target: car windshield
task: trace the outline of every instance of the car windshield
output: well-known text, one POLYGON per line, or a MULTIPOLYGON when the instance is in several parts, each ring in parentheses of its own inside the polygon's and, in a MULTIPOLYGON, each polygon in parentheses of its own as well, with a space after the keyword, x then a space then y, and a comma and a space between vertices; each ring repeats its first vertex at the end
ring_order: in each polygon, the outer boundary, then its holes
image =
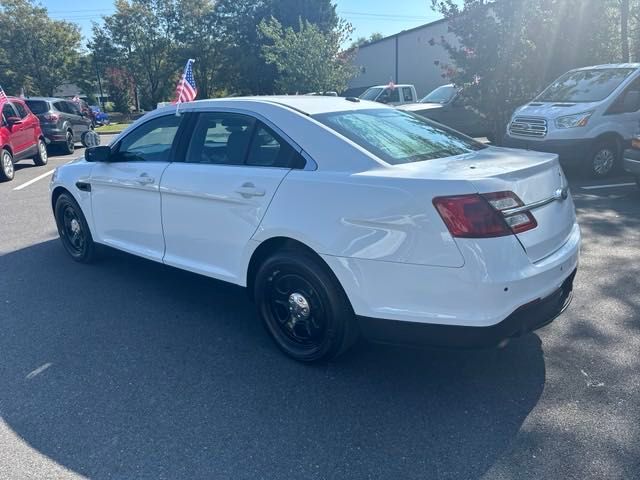
POLYGON ((49 109, 47 102, 43 101, 30 100, 26 100, 25 102, 28 106, 31 111, 35 114, 39 114, 46 113, 49 109))
POLYGON ((437 125, 422 117, 410 113, 392 109, 373 109, 367 110, 335 112, 315 115, 314 118, 390 164, 401 164, 459 155, 487 148, 482 144, 461 134, 437 125))
POLYGON ((369 100, 374 101, 383 90, 383 88, 379 87, 372 87, 365 91, 359 98, 363 99, 364 100, 369 100))
POLYGON ((437 88, 430 93, 421 100, 420 99, 420 103, 432 103, 445 104, 450 102, 457 94, 457 90, 454 86, 450 85, 446 85, 437 88))
POLYGON ((627 68, 610 68, 606 69, 581 70, 573 72, 569 72, 561 77, 544 90, 536 99, 536 101, 549 102, 583 103, 600 101, 608 97, 635 69, 627 68))

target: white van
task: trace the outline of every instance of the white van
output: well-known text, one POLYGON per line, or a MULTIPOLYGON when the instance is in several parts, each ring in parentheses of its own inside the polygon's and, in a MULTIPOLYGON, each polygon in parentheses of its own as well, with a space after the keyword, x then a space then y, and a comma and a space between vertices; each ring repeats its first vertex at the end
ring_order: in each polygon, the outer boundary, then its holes
POLYGON ((359 98, 365 100, 374 101, 395 106, 400 105, 417 102, 418 99, 414 85, 404 84, 397 85, 391 84, 385 85, 373 86, 366 90, 359 98))
POLYGON ((623 151, 630 143, 640 119, 640 64, 609 64, 572 70, 555 81, 531 102, 517 109, 511 118, 504 141, 504 146, 556 153, 564 164, 578 164, 595 177, 604 177, 611 173, 619 162, 623 151))

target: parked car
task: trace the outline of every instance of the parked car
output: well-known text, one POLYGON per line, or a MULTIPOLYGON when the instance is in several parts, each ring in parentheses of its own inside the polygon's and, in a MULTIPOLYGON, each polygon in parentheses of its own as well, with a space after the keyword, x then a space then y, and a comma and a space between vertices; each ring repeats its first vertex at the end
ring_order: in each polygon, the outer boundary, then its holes
POLYGON ((640 187, 640 127, 637 133, 633 138, 631 143, 631 147, 624 152, 624 167, 625 171, 631 174, 635 177, 638 187, 640 187))
POLYGON ((630 141, 640 117, 640 64, 612 64, 577 69, 566 73, 544 90, 536 99, 516 110, 508 126, 504 145, 521 148, 558 153, 562 162, 579 166, 595 177, 604 177, 610 174, 619 163, 623 149, 630 141))
POLYGON ((399 106, 401 110, 412 112, 435 121, 473 137, 486 137, 493 140, 493 136, 485 118, 475 110, 466 105, 458 89, 454 85, 450 84, 438 87, 418 102, 399 106))
POLYGON ((19 161, 32 158, 36 166, 43 166, 47 164, 48 158, 46 144, 38 119, 21 99, 8 96, 8 101, 2 105, 2 116, 0 128, 0 181, 8 181, 13 179, 15 175, 14 165, 19 161))
POLYGON ((372 86, 364 92, 359 98, 363 100, 373 101, 385 104, 394 105, 400 105, 410 103, 414 103, 418 97, 417 96, 415 88, 413 85, 404 84, 398 85, 391 84, 387 85, 372 86))
POLYGON ((64 153, 70 154, 74 152, 76 143, 81 142, 85 143, 85 136, 92 128, 92 122, 90 117, 85 113, 81 112, 79 105, 72 101, 59 98, 41 97, 30 97, 24 100, 35 115, 37 115, 44 134, 49 141, 51 145, 60 147, 64 153))
POLYGON ((407 341, 458 346, 492 345, 550 323, 569 303, 578 260, 580 237, 573 204, 557 155, 489 147, 423 118, 375 103, 335 97, 290 96, 206 100, 185 104, 177 117, 174 106, 155 110, 134 123, 108 146, 87 149, 85 159, 58 167, 52 178, 51 198, 59 234, 66 252, 77 262, 91 262, 103 244, 165 264, 247 287, 253 295, 262 321, 278 346, 291 357, 306 362, 332 358, 346 350, 361 332, 369 339, 387 342, 407 341))
POLYGON ((107 125, 111 122, 107 113, 103 112, 99 106, 92 106, 90 107, 94 115, 95 120, 95 124, 99 126, 106 125, 107 125))

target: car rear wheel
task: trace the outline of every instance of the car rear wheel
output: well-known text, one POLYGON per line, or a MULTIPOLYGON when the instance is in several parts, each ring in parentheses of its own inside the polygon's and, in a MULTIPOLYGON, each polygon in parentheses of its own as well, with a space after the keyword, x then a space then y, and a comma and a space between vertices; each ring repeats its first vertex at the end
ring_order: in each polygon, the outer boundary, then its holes
POLYGON ((72 154, 75 150, 75 142, 73 133, 70 129, 68 132, 67 130, 65 137, 65 141, 62 145, 63 150, 65 154, 72 154))
POLYGON ((594 150, 591 159, 591 175, 595 178, 602 178, 606 177, 612 173, 618 163, 618 149, 614 142, 604 142, 598 144, 594 150))
POLYGON ((54 211, 57 228, 60 238, 65 249, 74 260, 81 263, 90 263, 96 259, 97 255, 97 246, 93 241, 92 236, 85 218, 80 207, 70 194, 62 193, 56 201, 54 211))
POLYGON ((353 310, 344 292, 332 272, 313 254, 300 250, 285 250, 277 253, 267 259, 258 270, 254 284, 254 294, 260 316, 267 330, 281 350, 290 357, 302 362, 313 362, 330 360, 344 352, 354 343, 358 336, 353 310))
POLYGON ((13 179, 15 174, 13 159, 11 154, 7 149, 2 149, 0 155, 0 180, 5 181, 9 181, 13 179))
POLYGON ((40 139, 38 141, 38 152, 33 159, 36 166, 45 166, 48 162, 48 157, 47 148, 44 140, 40 139))

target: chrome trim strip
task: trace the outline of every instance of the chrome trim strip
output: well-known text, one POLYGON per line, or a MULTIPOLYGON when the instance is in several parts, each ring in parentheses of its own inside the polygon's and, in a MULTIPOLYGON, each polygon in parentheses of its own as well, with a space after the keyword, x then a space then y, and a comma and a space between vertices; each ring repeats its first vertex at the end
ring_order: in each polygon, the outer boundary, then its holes
POLYGON ((504 216, 508 216, 528 211, 537 209, 547 205, 555 201, 562 201, 567 199, 569 195, 569 191, 568 187, 558 189, 555 193, 553 197, 552 197, 519 207, 503 210, 501 212, 504 216))

